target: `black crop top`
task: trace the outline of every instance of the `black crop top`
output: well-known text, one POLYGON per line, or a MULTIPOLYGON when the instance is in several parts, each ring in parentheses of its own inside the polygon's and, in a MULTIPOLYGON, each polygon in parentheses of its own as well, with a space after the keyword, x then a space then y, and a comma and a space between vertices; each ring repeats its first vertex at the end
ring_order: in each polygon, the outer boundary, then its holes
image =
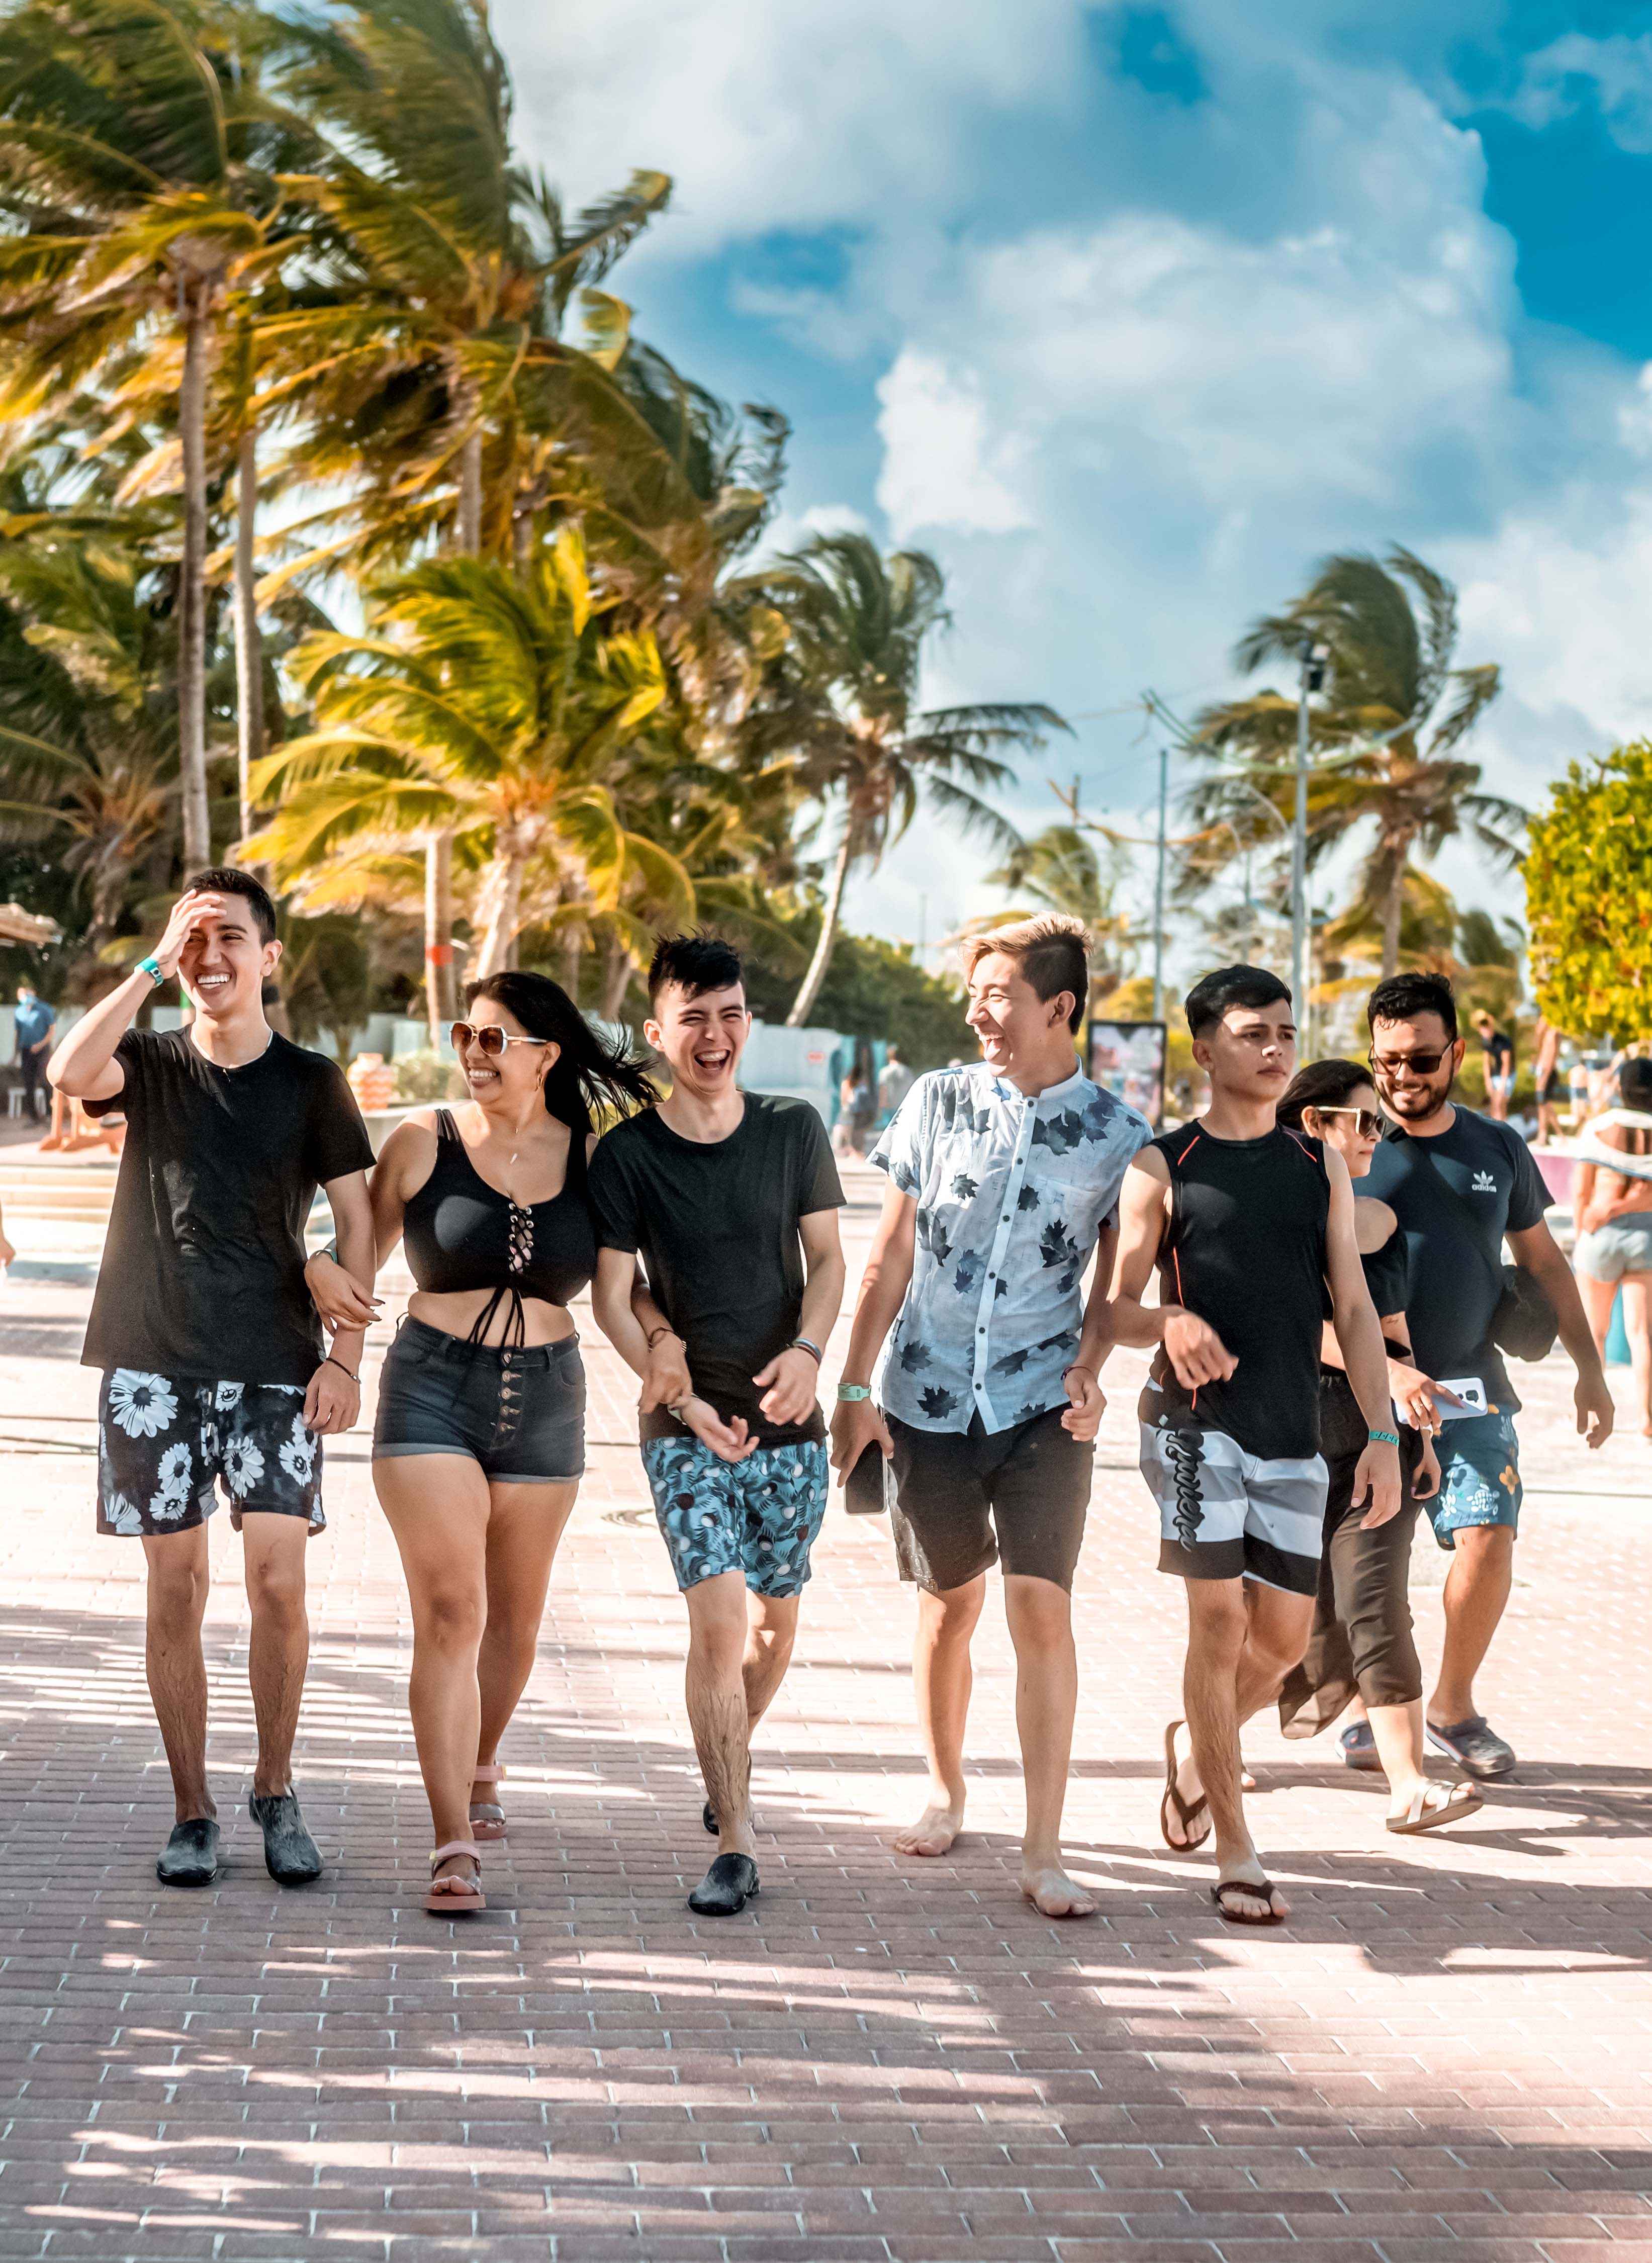
POLYGON ((584 1139, 571 1129, 564 1187, 552 1200, 527 1206, 517 1204, 486 1182, 477 1171, 450 1110, 438 1110, 436 1159, 430 1175, 406 1204, 403 1225, 404 1251, 417 1289, 430 1294, 491 1290, 494 1295, 472 1330, 472 1340, 481 1343, 501 1302, 508 1306, 507 1338, 521 1343, 523 1334, 523 1296, 565 1306, 591 1282, 596 1268, 596 1243, 586 1194, 587 1162, 584 1139))

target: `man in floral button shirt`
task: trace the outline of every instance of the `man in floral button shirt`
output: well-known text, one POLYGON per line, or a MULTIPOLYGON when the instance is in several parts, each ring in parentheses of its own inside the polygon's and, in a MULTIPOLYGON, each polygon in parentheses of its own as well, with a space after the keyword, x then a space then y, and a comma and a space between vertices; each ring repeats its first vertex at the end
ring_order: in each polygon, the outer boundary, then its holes
POLYGON ((944 1855, 963 1826, 963 1740, 970 1682, 970 1645, 992 1563, 1002 1562, 1006 1616, 1019 1665, 1018 1710, 1028 1799, 1021 1890, 1047 1916, 1088 1916, 1096 1905, 1064 1871, 1059 1837, 1078 1691, 1069 1596, 1086 1520, 1094 1438, 1104 1405, 1098 1384, 1118 1193, 1129 1160, 1153 1135, 1145 1119, 1081 1074, 1073 1045, 1088 989, 1087 936, 1078 921, 1050 915, 997 930, 969 945, 970 1024, 981 1044, 982 1061, 919 1080, 869 1158, 891 1181, 863 1279, 833 1425, 833 1462, 844 1477, 874 1442, 889 1459, 898 1493, 892 1514, 900 1573, 920 1589, 913 1681, 932 1777, 928 1805, 894 1843, 903 1854, 944 1855), (1105 1244, 1087 1311, 1079 1286, 1099 1242, 1105 1244), (888 1349, 873 1398, 873 1365, 887 1335, 888 1349))

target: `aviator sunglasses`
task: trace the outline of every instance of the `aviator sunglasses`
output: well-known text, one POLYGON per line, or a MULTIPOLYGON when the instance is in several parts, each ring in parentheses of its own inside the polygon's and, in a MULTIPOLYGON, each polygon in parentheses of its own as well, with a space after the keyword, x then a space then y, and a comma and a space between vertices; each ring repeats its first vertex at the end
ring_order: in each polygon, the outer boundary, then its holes
POLYGON ((467 1046, 474 1045, 487 1056, 502 1057, 508 1046, 516 1045, 540 1046, 553 1042, 545 1038, 509 1035, 500 1026, 492 1024, 476 1025, 465 1021, 456 1021, 450 1029, 451 1041, 456 1052, 462 1052, 467 1046))

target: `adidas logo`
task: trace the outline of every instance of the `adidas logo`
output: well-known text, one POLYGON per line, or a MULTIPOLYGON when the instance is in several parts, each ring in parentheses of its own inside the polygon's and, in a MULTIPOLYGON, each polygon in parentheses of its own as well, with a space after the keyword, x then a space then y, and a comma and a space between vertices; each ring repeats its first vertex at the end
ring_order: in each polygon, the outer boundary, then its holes
POLYGON ((1497 1192, 1497 1182, 1493 1175, 1485 1170, 1477 1170, 1472 1182, 1472 1191, 1497 1192))

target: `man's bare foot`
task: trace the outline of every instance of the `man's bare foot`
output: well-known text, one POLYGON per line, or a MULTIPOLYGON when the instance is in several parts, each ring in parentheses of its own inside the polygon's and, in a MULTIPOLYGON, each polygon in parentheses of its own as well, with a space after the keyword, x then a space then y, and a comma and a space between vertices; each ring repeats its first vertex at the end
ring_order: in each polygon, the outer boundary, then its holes
POLYGON ((933 1803, 925 1808, 915 1824, 897 1833, 893 1842, 896 1851, 905 1855, 932 1857, 947 1855, 962 1828, 963 1804, 933 1803))
POLYGON ((1094 1914, 1097 1905, 1092 1896, 1069 1878, 1059 1867, 1024 1868, 1021 1879, 1021 1893, 1043 1914, 1050 1918, 1083 1918, 1094 1914))
POLYGON ((1264 1924, 1288 1917, 1290 1909, 1280 1892, 1268 1882, 1259 1859, 1253 1853, 1249 1858, 1222 1868, 1217 1886, 1225 1889, 1221 1898, 1223 1912, 1232 1922, 1264 1924))

